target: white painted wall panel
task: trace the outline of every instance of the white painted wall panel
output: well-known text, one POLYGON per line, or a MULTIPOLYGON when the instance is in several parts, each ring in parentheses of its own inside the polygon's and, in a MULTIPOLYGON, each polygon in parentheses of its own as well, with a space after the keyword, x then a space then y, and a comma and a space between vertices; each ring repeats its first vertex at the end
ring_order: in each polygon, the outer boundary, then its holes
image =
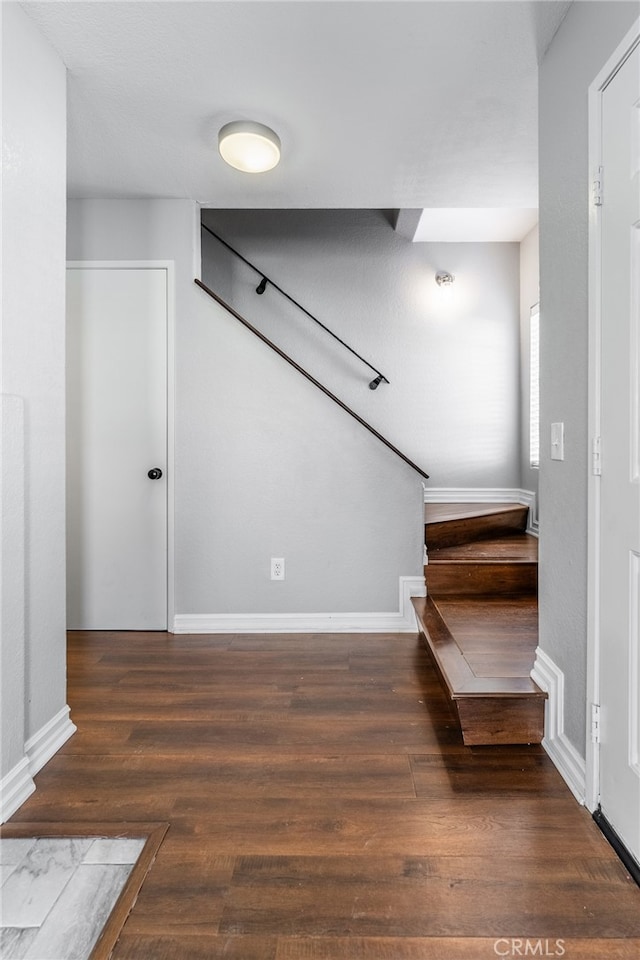
POLYGON ((24 759, 25 685, 25 562, 24 431, 24 407, 22 398, 2 395, 0 399, 0 440, 1 446, 0 469, 0 603, 1 713, 0 718, 2 742, 0 778, 4 776, 24 759))
MULTIPOLYGON (((60 59, 17 3, 2 3, 2 107, 3 112, 2 245, 2 392, 20 398, 24 406, 24 487, 25 679, 23 689, 25 708, 24 741, 28 740, 64 708, 66 697, 65 594, 65 426, 65 313, 66 71, 60 59)), ((14 633, 12 643, 20 642, 14 633)))

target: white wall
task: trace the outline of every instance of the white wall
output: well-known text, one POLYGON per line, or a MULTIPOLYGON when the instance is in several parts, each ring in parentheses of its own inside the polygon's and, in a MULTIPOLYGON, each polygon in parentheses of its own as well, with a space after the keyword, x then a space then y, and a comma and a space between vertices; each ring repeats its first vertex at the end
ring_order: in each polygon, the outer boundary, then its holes
POLYGON ((398 611, 398 577, 422 575, 422 487, 418 476, 195 287, 199 210, 190 201, 86 201, 69 202, 68 259, 170 259, 176 262, 176 455, 175 478, 176 606, 178 616, 398 611), (270 581, 269 562, 271 556, 285 556, 287 576, 283 584, 270 581))
POLYGON ((430 474, 430 487, 520 488, 519 248, 517 243, 412 243, 392 229, 389 212, 370 210, 209 210, 203 213, 206 222, 387 376, 391 383, 369 392, 367 385, 373 374, 290 306, 269 286, 261 298, 254 293, 258 277, 212 240, 206 240, 207 261, 202 278, 214 289, 230 290, 233 305, 299 361, 430 474), (438 268, 454 273, 457 281, 451 289, 437 287, 434 278, 438 268))
POLYGON ((3 815, 5 802, 11 808, 11 802, 6 795, 16 790, 21 794, 32 789, 25 756, 25 567, 24 406, 22 398, 2 395, 0 399, 1 448, 0 471, 0 519, 1 527, 0 548, 0 717, 2 742, 1 757, 1 777, 9 776, 14 770, 13 783, 3 782, 3 815))
POLYGON ((2 618, 2 784, 7 816, 33 787, 30 777, 73 730, 66 706, 65 580, 65 458, 64 437, 65 383, 64 251, 66 174, 66 77, 64 65, 17 3, 2 3, 2 110, 3 114, 2 243, 2 390, 3 397, 2 618))
POLYGON ((587 599, 587 480, 590 467, 588 427, 588 238, 589 186, 587 124, 587 88, 639 14, 637 2, 577 2, 573 4, 541 65, 539 96, 540 134, 541 408, 540 529, 540 647, 565 674, 565 732, 574 748, 584 757, 585 742, 587 599), (549 454, 550 423, 565 422, 565 461, 551 461, 549 454))
POLYGON ((520 382, 521 390, 521 488, 537 493, 538 489, 539 469, 530 467, 530 418, 529 414, 530 394, 530 310, 539 300, 539 229, 536 225, 520 243, 520 322, 521 356, 520 382))

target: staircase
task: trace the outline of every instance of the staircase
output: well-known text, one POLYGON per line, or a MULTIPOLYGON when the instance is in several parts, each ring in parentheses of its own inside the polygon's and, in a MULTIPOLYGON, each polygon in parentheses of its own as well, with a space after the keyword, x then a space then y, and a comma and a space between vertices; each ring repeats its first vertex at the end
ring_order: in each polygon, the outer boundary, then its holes
POLYGON ((426 504, 425 509, 425 540, 428 550, 428 563, 425 569, 428 597, 413 600, 421 631, 447 693, 456 708, 465 745, 539 743, 543 736, 545 695, 530 678, 537 644, 537 539, 526 533, 528 507, 517 504, 426 504))

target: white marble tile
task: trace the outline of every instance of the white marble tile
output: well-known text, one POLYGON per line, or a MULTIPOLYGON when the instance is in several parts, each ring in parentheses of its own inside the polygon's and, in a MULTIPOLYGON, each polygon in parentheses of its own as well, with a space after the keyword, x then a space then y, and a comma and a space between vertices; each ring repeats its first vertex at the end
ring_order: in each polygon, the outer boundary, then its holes
POLYGON ((28 928, 4 928, 0 930, 0 957, 4 960, 22 960, 38 933, 38 928, 34 927, 28 928))
MULTIPOLYGON (((0 887, 4 884, 9 877, 17 868, 21 862, 37 842, 36 838, 2 838, 0 841, 0 887)), ((1 926, 2 908, 2 900, 0 896, 0 924, 1 926)))
POLYGON ((0 865, 16 865, 24 858, 36 842, 36 838, 2 838, 0 841, 0 865))
POLYGON ((96 838, 83 860, 83 864, 134 864, 138 858, 146 842, 145 838, 96 838))
POLYGON ((24 960, 87 960, 92 949, 113 908, 131 870, 131 865, 82 864, 78 867, 62 893, 53 910, 44 922, 24 955, 24 960))
POLYGON ((6 881, 2 888, 2 927, 27 927, 40 926, 70 879, 78 865, 92 844, 93 838, 41 838, 31 849, 6 881))
MULTIPOLYGON (((19 864, 0 864, 0 886, 2 886, 8 878, 17 868, 19 864)), ((1 895, 0 893, 0 917, 1 915, 1 895)), ((0 953, 0 957, 2 956, 0 953)))

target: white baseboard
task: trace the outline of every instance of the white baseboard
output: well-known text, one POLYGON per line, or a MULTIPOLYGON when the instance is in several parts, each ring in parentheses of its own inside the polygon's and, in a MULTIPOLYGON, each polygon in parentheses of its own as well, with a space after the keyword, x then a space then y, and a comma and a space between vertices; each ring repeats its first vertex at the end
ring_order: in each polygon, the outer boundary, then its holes
POLYGON ((210 633, 353 633, 365 632, 378 633, 416 633, 417 627, 410 597, 426 595, 424 576, 399 577, 399 612, 280 614, 237 614, 175 615, 172 633, 179 634, 210 633))
POLYGON ((20 807, 36 789, 29 767, 29 761, 26 756, 0 780, 0 823, 5 823, 20 807))
POLYGON ((35 734, 25 743, 25 750, 29 765, 30 776, 35 776, 77 729, 69 717, 70 708, 66 705, 35 734))
POLYGON ((537 536, 538 532, 537 499, 535 492, 518 488, 455 488, 451 487, 441 488, 430 487, 423 483, 425 503, 520 503, 529 507, 529 514, 527 532, 537 536))
POLYGON ((25 744, 25 757, 0 781, 0 823, 6 822, 36 789, 33 778, 77 729, 69 717, 69 707, 65 706, 35 734, 25 744))
POLYGON ((532 679, 549 695, 545 707, 545 735, 542 745, 579 803, 584 805, 586 793, 586 761, 581 757, 564 732, 564 673, 539 646, 536 651, 536 659, 531 674, 532 679))

